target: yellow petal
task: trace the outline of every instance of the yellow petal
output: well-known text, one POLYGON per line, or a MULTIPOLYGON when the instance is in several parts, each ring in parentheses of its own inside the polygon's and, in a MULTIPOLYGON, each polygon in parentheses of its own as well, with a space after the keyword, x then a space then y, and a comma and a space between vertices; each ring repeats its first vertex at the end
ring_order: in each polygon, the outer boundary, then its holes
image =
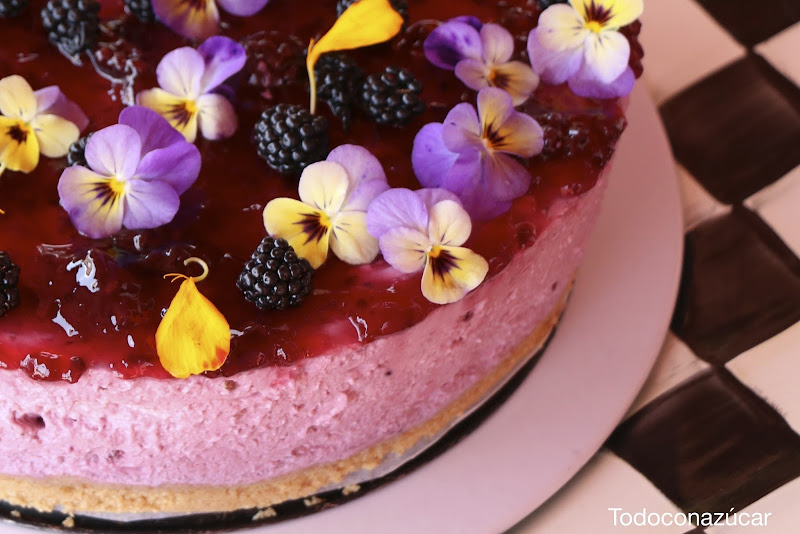
POLYGON ((366 212, 360 211, 346 211, 338 213, 333 222, 333 228, 330 240, 330 246, 336 256, 344 262, 355 265, 371 263, 377 256, 380 249, 378 240, 369 234, 366 227, 366 212))
POLYGON ((226 319, 212 303, 199 292, 193 279, 188 277, 182 283, 167 312, 163 318, 156 333, 156 343, 158 356, 164 369, 176 378, 186 378, 193 374, 219 369, 225 361, 230 351, 230 329, 226 319))
POLYGON ((560 51, 576 49, 582 47, 588 31, 584 18, 574 9, 564 4, 556 4, 549 7, 541 14, 537 33, 541 44, 549 50, 560 51))
POLYGON ((193 143, 196 138, 198 123, 198 109, 194 101, 178 97, 159 88, 141 91, 136 98, 137 104, 150 108, 166 118, 175 129, 182 133, 188 142, 193 143))
POLYGON ((12 75, 4 78, 0 79, 0 114, 10 118, 20 119, 28 122, 36 115, 37 109, 36 99, 33 91, 31 87, 25 79, 18 75, 12 75))
POLYGON ((299 201, 287 198, 278 198, 269 202, 262 213, 266 230, 272 236, 285 239, 294 249, 298 256, 306 258, 314 269, 323 264, 327 257, 331 230, 331 220, 325 213, 299 201))
POLYGON ((591 23, 595 23, 604 29, 616 29, 631 23, 639 17, 643 11, 643 0, 570 0, 570 3, 580 15, 590 28, 593 27, 591 23))
POLYGON ((460 204, 452 200, 444 200, 434 205, 430 210, 428 230, 430 241, 436 245, 453 246, 460 246, 469 238, 471 231, 471 220, 469 215, 460 204))
POLYGON ((33 129, 22 120, 0 116, 0 164, 5 166, 8 170, 28 173, 35 169, 39 160, 39 144, 33 129))
POLYGON ((55 158, 64 156, 68 153, 70 145, 79 139, 80 132, 77 126, 73 123, 59 116, 50 114, 43 114, 35 117, 31 123, 36 135, 38 141, 41 154, 47 157, 55 158))
POLYGON ((310 43, 307 58, 307 68, 311 87, 312 99, 311 112, 315 113, 316 85, 314 75, 314 66, 321 54, 333 51, 354 49, 372 45, 387 41, 399 32, 403 23, 403 19, 391 6, 389 0, 359 0, 346 9, 330 29, 319 41, 310 43))
POLYGON ((488 264, 484 258, 468 249, 460 247, 435 247, 429 252, 422 280, 422 293, 429 300, 437 304, 445 304, 454 302, 459 300, 472 290, 482 283, 488 271, 488 264))
POLYGON ((347 172, 343 166, 335 162, 321 161, 310 165, 304 169, 298 184, 298 192, 301 201, 330 215, 337 213, 341 207, 348 193, 349 182, 347 172))

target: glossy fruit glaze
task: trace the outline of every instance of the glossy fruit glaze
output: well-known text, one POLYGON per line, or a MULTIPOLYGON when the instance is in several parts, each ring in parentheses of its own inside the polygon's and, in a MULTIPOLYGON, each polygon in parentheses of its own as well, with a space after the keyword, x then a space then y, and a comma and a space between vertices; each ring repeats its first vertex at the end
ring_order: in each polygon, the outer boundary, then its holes
MULTIPOLYGON (((183 195, 180 212, 172 223, 154 230, 125 231, 108 239, 93 240, 79 235, 59 203, 56 185, 67 159, 41 159, 37 170, 27 175, 7 171, 0 180, 0 245, 21 268, 21 305, 0 321, 0 368, 25 370, 33 379, 75 382, 88 367, 107 366, 124 378, 168 376, 157 360, 154 337, 161 318, 178 288, 162 278, 172 272, 196 273, 182 264, 191 255, 203 258, 210 265, 210 276, 198 287, 225 314, 233 331, 232 352, 223 367, 209 376, 230 375, 259 366, 288 365, 347 344, 362 343, 402 330, 424 319, 435 307, 420 294, 420 274, 402 276, 380 259, 367 266, 352 267, 331 256, 313 277, 314 291, 300 307, 286 311, 260 311, 245 300, 234 284, 245 262, 265 234, 261 212, 267 201, 280 196, 296 197, 296 180, 273 172, 257 154, 250 133, 262 108, 280 102, 307 104, 308 91, 302 56, 305 42, 324 33, 336 19, 335 0, 273 0, 257 15, 246 19, 223 15, 223 34, 241 40, 249 51, 248 67, 229 83, 240 126, 233 138, 215 142, 198 140, 203 166, 197 183, 183 195)), ((56 84, 85 110, 91 119, 89 132, 112 124, 133 93, 156 86, 154 68, 165 52, 188 43, 162 25, 145 25, 123 12, 121 0, 105 1, 101 14, 106 28, 92 62, 83 54, 82 65, 74 65, 46 41, 38 14, 44 2, 33 0, 26 14, 16 19, 0 19, 0 77, 15 73, 24 76, 35 89, 56 84)), ((491 221, 475 223, 468 245, 489 260, 491 277, 501 270, 551 222, 554 202, 592 188, 625 123, 617 102, 578 99, 564 87, 541 86, 523 109, 548 124, 555 112, 561 129, 549 131, 550 156, 530 160, 533 181, 529 194, 515 201, 511 211, 491 221)), ((475 102, 475 93, 465 88, 453 73, 432 67, 423 57, 421 43, 436 21, 464 14, 503 24, 517 36, 518 55, 524 58, 525 38, 540 14, 535 0, 436 0, 411 0, 409 29, 390 43, 353 53, 368 75, 392 63, 410 68, 423 83, 428 110, 403 130, 375 125, 359 111, 348 133, 323 103, 319 108, 331 121, 331 148, 347 142, 365 146, 381 160, 391 185, 418 188, 409 156, 415 134, 426 122, 442 121, 450 108, 461 101, 475 102)))

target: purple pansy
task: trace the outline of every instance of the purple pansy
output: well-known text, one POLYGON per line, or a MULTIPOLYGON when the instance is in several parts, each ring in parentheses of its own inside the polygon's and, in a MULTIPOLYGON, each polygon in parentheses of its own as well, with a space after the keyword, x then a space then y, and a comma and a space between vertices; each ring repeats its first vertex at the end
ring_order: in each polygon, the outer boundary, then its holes
POLYGON ((82 233, 92 238, 106 237, 119 231, 123 226, 130 229, 154 228, 170 222, 178 210, 180 202, 179 196, 194 183, 199 173, 201 161, 198 149, 191 144, 160 115, 144 107, 135 106, 122 110, 118 123, 95 132, 87 143, 85 154, 89 168, 78 165, 64 169, 58 184, 58 190, 63 208, 67 211, 75 227, 82 233))
POLYGON ((173 127, 182 133, 189 142, 195 142, 198 128, 206 139, 220 139, 230 137, 237 128, 237 118, 233 107, 226 97, 215 92, 222 83, 242 69, 246 61, 246 52, 240 44, 226 37, 216 36, 208 39, 196 50, 190 47, 178 48, 166 54, 158 64, 156 71, 159 87, 140 92, 136 97, 137 104, 153 109, 167 119, 173 127))
POLYGON ((538 27, 530 31, 527 48, 533 70, 548 84, 560 84, 566 82, 574 93, 580 96, 594 98, 616 98, 630 94, 636 78, 629 64, 630 47, 627 39, 618 31, 620 27, 633 22, 642 12, 642 0, 592 0, 591 4, 583 0, 570 0, 569 4, 558 4, 551 6, 541 14, 538 27))
POLYGON ((531 177, 528 171, 517 158, 528 158, 540 153, 543 147, 543 132, 538 123, 528 115, 515 111, 510 95, 505 91, 495 88, 486 88, 479 92, 477 100, 478 110, 468 103, 459 104, 450 111, 443 123, 431 123, 422 128, 415 138, 412 153, 412 163, 416 175, 423 187, 440 187, 455 193, 473 218, 486 219, 507 211, 512 200, 524 194, 529 188, 531 177))
POLYGON ((456 76, 470 88, 477 90, 487 87, 498 87, 507 91, 512 96, 514 105, 519 105, 526 101, 537 87, 539 79, 528 64, 511 60, 514 50, 514 39, 510 32, 500 25, 490 23, 482 25, 461 18, 451 20, 440 25, 426 38, 424 45, 425 54, 429 61, 439 67, 455 71, 456 76))
POLYGON ((233 15, 240 16, 250 16, 258 12, 267 4, 269 0, 206 0, 197 2, 181 0, 152 0, 153 10, 159 20, 181 36, 194 39, 204 39, 214 35, 218 32, 220 19, 219 8, 233 15))
POLYGON ((457 197, 445 189, 424 189, 417 191, 405 189, 392 189, 381 194, 370 203, 366 218, 367 231, 378 240, 383 257, 392 267, 404 273, 412 273, 424 270, 421 285, 423 295, 429 300, 438 304, 445 304, 459 300, 483 281, 488 271, 488 264, 485 259, 467 248, 460 247, 469 238, 472 227, 470 217, 460 204, 457 197))

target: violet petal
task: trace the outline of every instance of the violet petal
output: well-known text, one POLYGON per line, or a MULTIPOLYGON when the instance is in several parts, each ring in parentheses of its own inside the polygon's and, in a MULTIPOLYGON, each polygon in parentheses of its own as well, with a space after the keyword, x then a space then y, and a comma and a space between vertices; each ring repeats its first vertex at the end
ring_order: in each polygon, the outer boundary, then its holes
POLYGON ((369 180, 358 184, 349 194, 340 211, 362 211, 366 212, 370 204, 376 197, 391 188, 387 182, 382 180, 369 180))
POLYGON ((141 142, 138 133, 129 126, 117 124, 102 129, 94 133, 87 143, 85 154, 86 160, 93 171, 109 177, 116 177, 123 182, 133 176, 139 163, 141 150, 141 142))
POLYGON ((385 183, 387 181, 385 173, 381 164, 377 158, 368 150, 361 146, 349 144, 345 144, 337 147, 328 154, 326 160, 338 163, 346 169, 350 180, 351 188, 355 188, 357 184, 373 180, 379 180, 385 183))
POLYGON ((447 22, 460 22, 465 23, 480 31, 483 25, 483 23, 477 17, 469 15, 463 15, 461 16, 455 17, 448 20, 447 22))
POLYGON ((448 172, 441 180, 440 187, 451 191, 460 197, 479 186, 483 176, 482 150, 476 149, 463 151, 458 157, 448 172))
POLYGON ((156 71, 159 86, 169 93, 178 97, 194 100, 201 95, 201 81, 205 67, 203 57, 194 49, 190 47, 182 47, 166 53, 157 66, 156 71))
POLYGON ((110 194, 109 185, 110 179, 79 165, 65 168, 61 176, 57 187, 62 207, 67 211, 74 225, 79 232, 92 238, 100 238, 109 236, 119 231, 122 227, 123 211, 123 202, 109 202, 110 194))
POLYGON ((423 187, 440 187, 444 177, 449 171, 458 157, 457 153, 451 151, 445 146, 442 136, 443 125, 439 123, 428 123, 417 134, 414 140, 411 158, 413 169, 418 180, 423 187))
POLYGON ((428 212, 422 199, 411 190, 402 188, 388 190, 374 199, 368 209, 366 221, 368 233, 379 239, 392 228, 403 227, 411 228, 426 233, 428 224, 428 212))
POLYGON ((465 150, 479 148, 483 145, 480 138, 481 130, 478 114, 473 106, 468 103, 461 103, 452 108, 446 117, 443 125, 442 134, 442 138, 446 147, 453 152, 461 152, 465 150))
POLYGON ((206 40, 197 50, 203 59, 205 65, 205 69, 200 82, 200 92, 205 93, 214 89, 243 68, 246 61, 246 52, 240 44, 230 38, 221 36, 214 36, 206 40))
POLYGON ((516 160, 510 156, 497 152, 487 154, 484 160, 484 179, 488 193, 494 201, 506 201, 515 199, 528 191, 531 180, 530 172, 516 160))
POLYGON ((461 204, 460 200, 457 195, 452 192, 442 188, 426 188, 424 189, 416 190, 415 192, 423 201, 428 211, 436 204, 445 200, 450 200, 461 204))
POLYGON ((178 195, 169 184, 157 181, 151 182, 140 180, 130 180, 124 198, 124 213, 123 222, 124 226, 130 229, 137 229, 154 228, 170 222, 174 217, 178 210, 180 203, 178 195))
POLYGON ((627 67, 619 77, 610 84, 605 84, 594 78, 588 69, 582 69, 574 76, 569 81, 569 87, 576 95, 589 98, 608 99, 617 98, 630 94, 635 84, 635 76, 631 68, 627 67))
POLYGON ((134 129, 139 135, 141 143, 141 151, 143 155, 153 150, 170 146, 174 144, 186 142, 182 134, 173 128, 166 119, 156 112, 143 106, 133 106, 123 109, 119 116, 118 122, 134 129))
POLYGON ((56 86, 49 86, 33 92, 36 99, 38 112, 40 114, 51 114, 59 116, 73 123, 82 131, 88 126, 89 119, 79 106, 74 102, 68 99, 60 89, 56 86))
POLYGON ((464 22, 450 21, 442 24, 433 30, 425 40, 423 46, 425 55, 429 62, 438 67, 449 70, 453 70, 459 61, 466 58, 481 59, 482 55, 480 34, 473 26, 464 22))
POLYGON ((483 51, 483 57, 488 64, 501 64, 509 61, 514 51, 514 39, 510 32, 502 26, 491 23, 483 25, 480 31, 481 40, 483 51))
POLYGON ((201 165, 201 156, 196 146, 183 140, 183 142, 174 144, 167 147, 148 152, 142 159, 136 171, 136 178, 147 181, 160 181, 166 183, 172 187, 178 195, 183 194, 197 179, 201 165))
POLYGON ((488 220, 507 212, 511 206, 511 201, 494 201, 484 187, 479 187, 466 192, 461 198, 462 204, 473 220, 488 220))
POLYGON ((216 0, 220 7, 225 11, 234 15, 243 17, 252 15, 258 12, 267 4, 269 0, 216 0))
POLYGON ((557 51, 546 49, 539 41, 536 28, 529 33, 527 48, 533 70, 548 84, 557 85, 565 82, 574 75, 580 69, 583 62, 583 49, 579 48, 557 51))
POLYGON ((182 0, 152 0, 153 10, 159 21, 183 37, 200 40, 207 38, 217 33, 219 22, 219 12, 216 2, 212 0, 207 2, 186 2, 182 0))

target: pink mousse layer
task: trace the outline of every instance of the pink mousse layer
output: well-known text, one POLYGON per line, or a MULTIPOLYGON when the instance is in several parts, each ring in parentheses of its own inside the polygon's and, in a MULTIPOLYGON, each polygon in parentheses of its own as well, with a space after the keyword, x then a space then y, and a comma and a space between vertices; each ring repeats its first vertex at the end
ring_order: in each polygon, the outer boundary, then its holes
POLYGON ((364 345, 350 346, 286 367, 261 368, 242 373, 228 380, 197 376, 186 380, 120 379, 105 369, 89 369, 76 384, 36 382, 20 371, 0 371, 0 414, 7 422, 0 426, 1 474, 28 477, 75 477, 99 483, 155 486, 165 484, 229 485, 255 483, 312 466, 342 459, 420 425, 435 416, 491 370, 548 316, 571 280, 600 209, 606 179, 583 196, 565 201, 552 210, 553 221, 528 250, 523 251, 500 273, 459 302, 436 309, 426 320, 404 331, 364 345))

